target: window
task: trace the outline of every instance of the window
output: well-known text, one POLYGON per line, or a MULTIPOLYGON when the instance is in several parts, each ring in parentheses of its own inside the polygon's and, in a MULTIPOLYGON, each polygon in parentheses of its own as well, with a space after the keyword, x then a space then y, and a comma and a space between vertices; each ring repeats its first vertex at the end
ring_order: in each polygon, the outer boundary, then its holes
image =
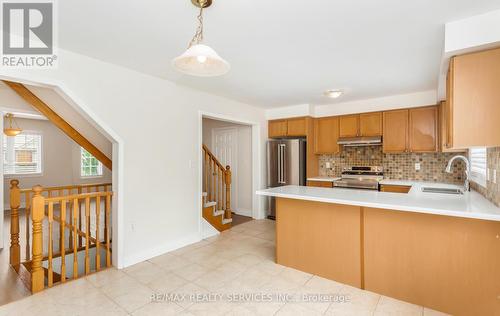
POLYGON ((81 177, 98 177, 103 175, 103 173, 102 164, 93 156, 87 151, 83 148, 81 148, 81 177))
POLYGON ((486 187, 487 163, 487 148, 470 148, 469 152, 471 164, 471 180, 484 187, 486 187))
POLYGON ((39 132, 23 131, 22 133, 16 136, 9 136, 4 135, 3 141, 4 163, 4 174, 9 175, 20 175, 41 174, 42 170, 42 136, 39 132))

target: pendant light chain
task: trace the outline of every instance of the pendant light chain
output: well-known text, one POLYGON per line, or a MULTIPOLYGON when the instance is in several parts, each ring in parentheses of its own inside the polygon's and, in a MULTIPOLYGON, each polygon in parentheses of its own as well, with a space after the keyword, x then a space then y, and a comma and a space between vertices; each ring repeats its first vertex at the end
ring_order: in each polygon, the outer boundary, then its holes
POLYGON ((189 45, 188 48, 192 47, 194 45, 200 44, 203 40, 203 7, 201 7, 200 10, 199 14, 197 17, 197 18, 199 22, 196 32, 189 45))

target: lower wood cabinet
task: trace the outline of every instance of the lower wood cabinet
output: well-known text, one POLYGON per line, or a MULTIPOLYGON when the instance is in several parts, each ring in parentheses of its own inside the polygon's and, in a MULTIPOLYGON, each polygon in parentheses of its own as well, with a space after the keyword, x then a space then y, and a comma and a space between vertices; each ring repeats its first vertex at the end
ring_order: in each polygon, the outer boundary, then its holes
POLYGON ((407 193, 410 191, 411 187, 412 186, 394 185, 380 185, 380 191, 382 192, 401 193, 407 193))
POLYGON ((307 186, 316 187, 320 187, 333 188, 333 182, 325 181, 307 181, 307 186))

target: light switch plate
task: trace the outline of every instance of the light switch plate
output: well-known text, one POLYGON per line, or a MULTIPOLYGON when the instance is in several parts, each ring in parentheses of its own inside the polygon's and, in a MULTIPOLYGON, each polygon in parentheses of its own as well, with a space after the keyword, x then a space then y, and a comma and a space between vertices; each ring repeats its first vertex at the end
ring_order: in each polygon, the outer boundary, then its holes
POLYGON ((420 171, 421 169, 421 164, 419 163, 415 163, 415 169, 416 171, 420 171))

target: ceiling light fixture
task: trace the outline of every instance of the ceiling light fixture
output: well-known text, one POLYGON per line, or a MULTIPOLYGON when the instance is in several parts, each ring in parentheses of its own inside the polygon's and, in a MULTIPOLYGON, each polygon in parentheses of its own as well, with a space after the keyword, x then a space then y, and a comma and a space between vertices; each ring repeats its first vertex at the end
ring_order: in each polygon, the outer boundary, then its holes
POLYGON ((22 132, 22 131, 21 127, 20 129, 17 123, 14 119, 14 115, 10 113, 9 113, 5 115, 5 117, 9 123, 9 127, 4 128, 4 134, 7 136, 16 136, 22 132), (13 121, 16 127, 15 129, 12 125, 13 121))
POLYGON ((187 50, 180 56, 174 59, 172 63, 176 70, 189 75, 203 77, 210 77, 224 75, 231 69, 229 63, 220 57, 213 49, 206 45, 202 44, 203 40, 203 10, 212 4, 212 0, 190 0, 194 5, 200 9, 198 17, 199 24, 196 32, 189 45, 187 50))
POLYGON ((343 91, 341 90, 326 90, 323 95, 326 97, 333 98, 335 99, 338 98, 343 95, 343 91))

